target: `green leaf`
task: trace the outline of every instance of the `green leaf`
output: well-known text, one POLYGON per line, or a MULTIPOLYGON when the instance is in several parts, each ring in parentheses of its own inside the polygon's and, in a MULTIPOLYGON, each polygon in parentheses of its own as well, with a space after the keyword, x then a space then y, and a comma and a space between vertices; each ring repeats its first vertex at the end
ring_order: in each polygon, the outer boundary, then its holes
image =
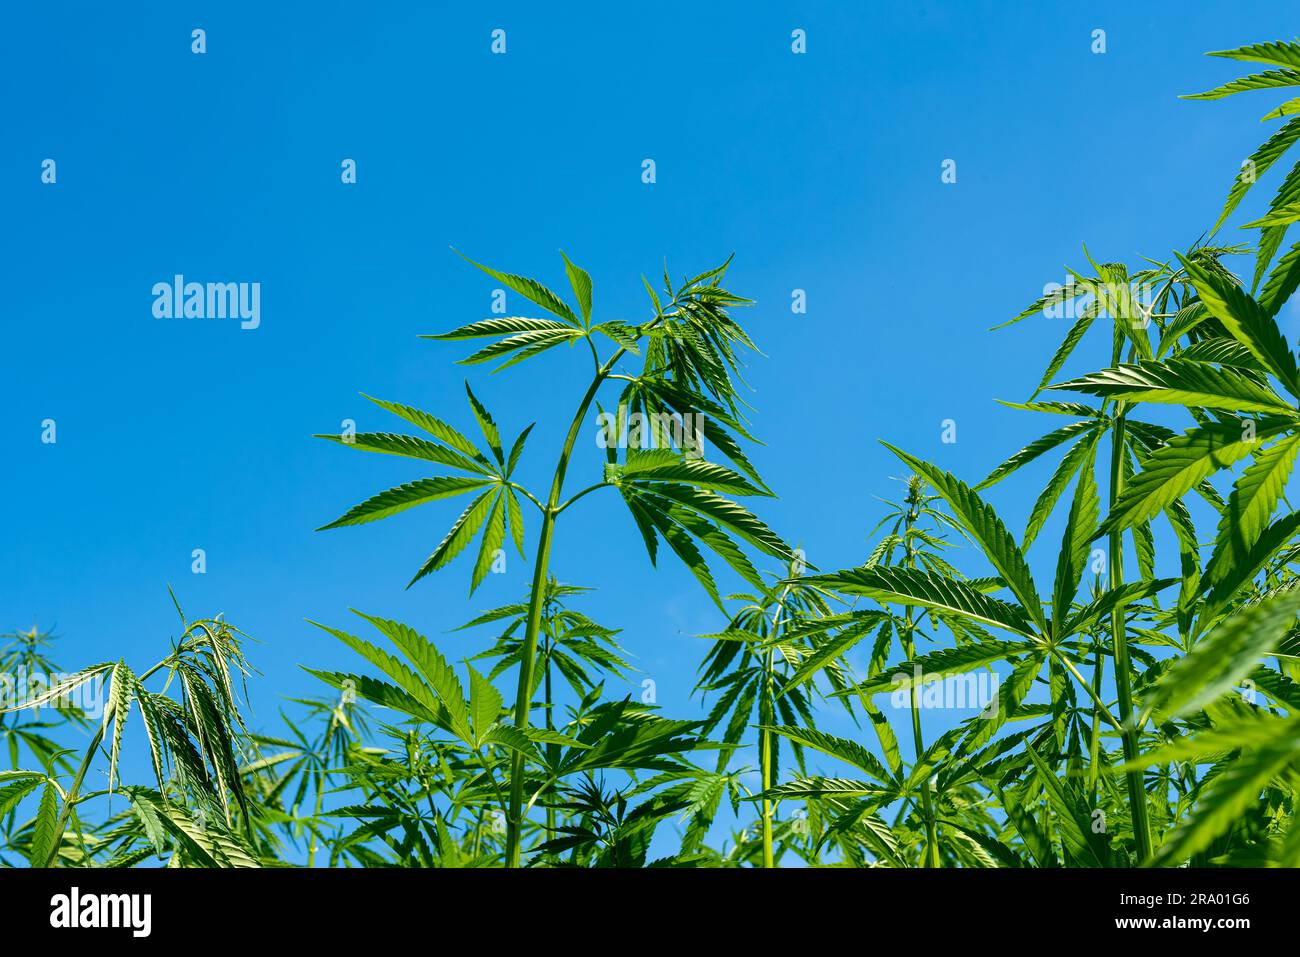
POLYGON ((17 780, 0 787, 0 817, 7 815, 30 793, 46 781, 45 775, 35 772, 29 772, 31 776, 17 780))
POLYGON ((518 317, 497 317, 471 323, 446 333, 419 336, 419 338, 438 340, 459 340, 488 337, 507 336, 529 333, 561 332, 569 335, 575 331, 572 325, 555 320, 540 318, 518 317))
POLYGON ((1300 139, 1300 117, 1283 125, 1242 164, 1244 170, 1235 174, 1224 208, 1215 224, 1215 229, 1222 225, 1237 207, 1250 189, 1266 171, 1300 139), (1251 170, 1254 175, 1243 175, 1245 169, 1251 170))
POLYGON ((1219 423, 1188 431, 1184 436, 1177 436, 1145 458, 1142 470, 1124 490, 1098 531, 1099 537, 1153 518, 1211 475, 1257 450, 1259 441, 1287 428, 1291 423, 1275 419, 1262 422, 1255 428, 1248 428, 1246 423, 1219 423))
POLYGON ((1034 503, 1026 527, 1021 548, 1022 553, 1026 553, 1037 537, 1063 493, 1085 462, 1091 462, 1102 434, 1101 430, 1094 430, 1086 435, 1067 452, 1034 503))
POLYGON ((1207 55, 1251 62, 1256 62, 1300 69, 1300 42, 1273 41, 1248 45, 1232 49, 1212 52, 1207 55))
POLYGON ((1032 747, 1027 744, 1026 751, 1038 771, 1038 779, 1042 785, 1049 804, 1053 811, 1058 832, 1065 847, 1076 860, 1085 866, 1103 867, 1108 864, 1108 854, 1104 844, 1104 837, 1093 834, 1092 823, 1086 800, 1074 789, 1063 784, 1032 747))
POLYGON ((505 471, 505 475, 508 479, 513 472, 523 451, 528 437, 534 427, 535 423, 526 427, 519 435, 512 446, 508 456, 505 471))
POLYGON ((590 275, 584 270, 572 263, 562 250, 561 254, 565 262, 566 272, 577 301, 584 324, 590 324, 592 309, 592 281, 590 275))
POLYGON ((656 482, 653 486, 653 496, 643 491, 637 496, 643 501, 666 498, 698 513, 735 533, 755 547, 767 554, 786 562, 792 558, 792 551, 769 527, 743 506, 705 489, 665 482, 656 482))
POLYGON ((893 783, 892 775, 870 751, 853 741, 831 735, 809 728, 790 726, 768 726, 764 728, 802 746, 811 748, 863 771, 876 780, 886 783, 893 783))
POLYGON ((1086 435, 1097 428, 1097 423, 1093 420, 1067 424, 1033 441, 998 466, 984 479, 973 488, 978 492, 999 482, 1046 452, 1072 439, 1086 435))
POLYGON ((627 465, 606 467, 606 480, 616 483, 624 479, 631 479, 637 482, 683 482, 693 486, 726 494, 767 496, 771 493, 757 487, 737 473, 721 465, 697 459, 688 459, 667 450, 656 450, 668 454, 662 461, 657 455, 653 461, 645 461, 648 453, 629 454, 627 465))
POLYGON ((1300 73, 1293 70, 1269 70, 1243 77, 1201 93, 1181 96, 1181 98, 1193 100, 1211 100, 1218 99, 1241 92, 1265 89, 1283 88, 1300 85, 1300 73))
POLYGON ((1224 565, 1223 577, 1212 589, 1208 597, 1208 603, 1216 609, 1223 608, 1239 590, 1254 578, 1288 541, 1294 538, 1300 528, 1300 512, 1290 512, 1266 528, 1255 544, 1234 563, 1224 565))
POLYGON ((465 385, 467 396, 477 421, 498 464, 504 467, 505 461, 503 456, 502 443, 499 431, 491 415, 475 396, 467 381, 465 385))
POLYGON ((489 461, 466 436, 450 425, 425 412, 412 407, 368 396, 363 393, 364 397, 378 406, 408 421, 432 435, 440 441, 485 466, 489 461))
POLYGON ((108 774, 108 787, 111 792, 118 780, 117 773, 123 732, 137 685, 136 677, 124 661, 119 660, 112 670, 107 700, 104 710, 102 725, 104 737, 109 743, 110 760, 108 774))
POLYGON ((525 556, 524 545, 524 526, 521 506, 513 489, 507 488, 505 492, 507 504, 508 522, 514 544, 521 557, 525 556))
POLYGON ((510 356, 492 372, 498 372, 531 358, 560 344, 571 343, 582 335, 580 331, 567 327, 561 331, 544 331, 524 333, 497 341, 458 361, 463 365, 475 365, 510 356))
POLYGON ((1100 507, 1098 493, 1093 474, 1093 459, 1090 455, 1080 468, 1076 491, 1067 520, 1057 564, 1052 603, 1052 619, 1054 628, 1059 629, 1068 615, 1089 557, 1090 547, 1098 520, 1100 507))
POLYGON ((1300 203, 1293 203, 1288 205, 1284 205, 1271 210, 1262 217, 1244 224, 1241 228, 1255 228, 1266 229, 1275 227, 1288 226, 1300 220, 1300 203))
POLYGON ((880 785, 869 782, 848 779, 811 776, 776 785, 754 797, 754 799, 785 800, 843 799, 884 796, 891 793, 880 785))
POLYGON ((378 705, 395 710, 421 721, 440 727, 446 727, 446 715, 432 710, 412 695, 397 686, 366 676, 347 673, 323 671, 304 667, 306 672, 334 688, 350 691, 359 697, 378 705))
POLYGON ((314 437, 337 443, 350 448, 423 460, 483 475, 491 474, 489 469, 449 448, 416 437, 389 433, 357 433, 346 438, 332 434, 319 434, 314 437))
POLYGON ((1300 445, 1300 433, 1292 433, 1257 454, 1254 462, 1245 469, 1236 482, 1221 517, 1214 552, 1206 569, 1205 580, 1217 585, 1228 577, 1232 568, 1243 561, 1267 527, 1289 477, 1300 445))
POLYGON ((451 715, 457 731, 468 731, 468 713, 463 689, 453 669, 431 641, 408 626, 396 621, 369 615, 354 609, 354 613, 369 622, 397 646, 425 679, 451 715))
POLYGON ((1097 300, 1085 307, 1052 358, 1042 376, 1034 394, 1036 396, 1050 384, 1074 350, 1101 311, 1101 300, 1097 300))
POLYGON ((999 661, 1012 661, 1033 650, 1031 646, 1018 642, 985 641, 941 649, 915 658, 890 673, 884 673, 859 683, 851 690, 856 693, 869 694, 904 691, 944 677, 983 668, 999 661))
POLYGON ((1180 351, 1178 355, 1181 359, 1229 365, 1263 373, 1267 371, 1246 348, 1234 339, 1226 337, 1211 337, 1193 343, 1180 351))
POLYGON ((408 588, 423 577, 443 567, 455 558, 474 537, 486 518, 493 499, 493 491, 489 490, 478 497, 459 517, 442 541, 408 584, 408 588))
POLYGON ((1123 769, 1138 769, 1184 761, 1196 764, 1217 763, 1229 758, 1236 751, 1261 747, 1285 738, 1295 741, 1295 732, 1300 722, 1296 717, 1280 717, 1257 711, 1244 718, 1216 722, 1210 729, 1191 735, 1176 738, 1168 744, 1140 755, 1134 760, 1123 765, 1123 769))
POLYGON ((723 606, 716 584, 706 561, 690 536, 669 517, 672 510, 654 501, 652 497, 643 495, 639 499, 640 510, 639 517, 643 517, 664 539, 672 550, 702 586, 720 610, 723 606))
POLYGON ((1069 390, 1133 402, 1147 402, 1201 407, 1228 411, 1285 414, 1292 411, 1291 406, 1271 389, 1248 375, 1229 368, 1218 368, 1204 363, 1170 358, 1160 362, 1146 361, 1136 364, 1123 364, 1049 387, 1055 390, 1069 390))
POLYGON ((1021 604, 1024 613, 1045 631, 1046 625, 1040 599, 1024 556, 996 512, 972 489, 954 476, 887 443, 882 443, 927 481, 949 505, 958 521, 980 547, 1021 604))
POLYGON ((29 850, 29 861, 33 867, 49 867, 55 855, 56 846, 59 841, 58 826, 59 800, 58 792, 53 782, 46 782, 34 822, 29 850))
POLYGON ((1275 317, 1300 285, 1300 243, 1297 243, 1279 260, 1259 296, 1259 305, 1268 316, 1275 317))
POLYGON ((353 507, 337 519, 316 530, 324 530, 367 523, 389 517, 417 505, 450 497, 483 487, 491 483, 487 479, 456 477, 435 477, 404 484, 379 493, 353 507))
POLYGON ((468 262, 516 292, 555 315, 575 325, 579 322, 569 306, 542 284, 533 279, 501 272, 471 260, 458 252, 468 262))
POLYGON ((472 713, 475 739, 481 744, 489 731, 496 725, 501 713, 503 702, 502 696, 488 679, 471 666, 468 666, 470 682, 470 709, 472 713))
MULTIPOLYGON (((418 704, 420 709, 414 711, 404 706, 400 709, 455 732, 466 739, 471 738, 462 698, 458 715, 453 715, 443 699, 402 660, 365 640, 342 631, 316 622, 310 622, 335 637, 394 681, 398 688, 418 704)), ((357 694, 369 697, 359 688, 357 694)))
POLYGON ((853 612, 860 617, 850 620, 848 626, 817 644, 814 651, 805 657, 781 688, 779 694, 784 695, 811 679, 824 667, 840 658, 858 644, 885 617, 881 612, 853 612))
POLYGON ((1244 346, 1294 394, 1299 394, 1295 357, 1272 316, 1229 277, 1217 272, 1212 272, 1189 260, 1183 259, 1183 266, 1209 312, 1244 346))
POLYGON ((1238 681, 1256 668, 1260 658, 1269 652, 1292 625, 1300 608, 1300 588, 1290 588, 1250 605, 1217 627, 1185 656, 1177 661, 1161 679, 1146 710, 1164 719, 1186 715, 1199 710, 1232 688, 1238 681))
POLYGON ((1296 757, 1296 740, 1294 722, 1278 723, 1281 727, 1273 729, 1281 735, 1269 743, 1249 751, 1230 763, 1202 790, 1193 813, 1156 849, 1151 862, 1154 866, 1178 865, 1210 846, 1213 841, 1233 827, 1248 810, 1259 805, 1261 791, 1278 775, 1291 766, 1296 757))
POLYGON ((489 572, 496 558, 496 552, 501 549, 505 535, 505 514, 503 500, 504 496, 499 494, 494 500, 490 513, 487 518, 478 556, 472 573, 470 593, 474 592, 489 572))
POLYGON ((981 623, 1009 630, 1025 636, 1032 636, 1033 631, 1022 609, 984 594, 966 583, 946 576, 910 569, 877 565, 845 570, 833 573, 806 577, 801 580, 810 585, 832 589, 847 594, 863 595, 884 603, 892 602, 954 613, 981 623))
POLYGON ((1085 605, 1062 626, 1057 626, 1055 636, 1058 640, 1071 635, 1086 632, 1098 622, 1108 617, 1115 607, 1126 607, 1152 595, 1176 583, 1178 579, 1169 578, 1147 581, 1130 582, 1108 590, 1095 600, 1085 605))
POLYGON ((607 337, 620 347, 634 355, 640 355, 639 340, 641 334, 639 329, 622 322, 614 321, 608 321, 592 327, 592 332, 599 332, 607 337))
POLYGON ((114 667, 112 662, 94 665, 75 674, 52 683, 39 694, 19 700, 0 708, 0 714, 18 711, 29 708, 36 708, 70 695, 76 689, 114 667))

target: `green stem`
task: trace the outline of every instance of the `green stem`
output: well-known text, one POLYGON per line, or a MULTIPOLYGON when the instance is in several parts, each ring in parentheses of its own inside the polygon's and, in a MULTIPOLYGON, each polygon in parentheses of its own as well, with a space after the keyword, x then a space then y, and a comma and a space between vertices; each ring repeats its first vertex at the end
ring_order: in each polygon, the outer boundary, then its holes
MULTIPOLYGON (((912 663, 915 658, 914 623, 914 606, 908 606, 905 613, 906 625, 905 648, 913 678, 910 691, 912 726, 915 757, 919 763, 925 751, 920 716, 920 706, 919 688, 912 663)), ((922 808, 926 830, 926 843, 922 866, 926 868, 939 868, 941 864, 939 856, 937 826, 929 779, 922 783, 922 808)), ((911 504, 905 516, 905 528, 904 543, 905 553, 904 566, 910 569, 916 568, 915 552, 912 545, 911 530, 918 516, 917 505, 911 504)))
MULTIPOLYGON (((54 842, 48 859, 43 866, 51 868, 55 864, 69 817, 73 808, 78 801, 78 793, 104 735, 105 728, 102 722, 94 735, 70 787, 65 796, 64 804, 56 821, 54 842)), ((175 656, 169 656, 141 674, 137 680, 142 682, 173 661, 175 656)), ((184 646, 184 635, 181 643, 176 654, 180 653, 184 646)), ((185 635, 194 627, 188 626, 185 635)))
MULTIPOLYGON (((1138 759, 1139 729, 1132 721, 1132 702, 1129 658, 1123 603, 1116 605, 1111 614, 1111 628, 1116 670, 1116 682, 1119 717, 1122 728, 1123 752, 1127 763, 1138 759)), ((1130 770, 1125 773, 1138 857, 1144 862, 1152 854, 1142 770, 1130 770)), ((1109 502, 1112 513, 1123 489, 1125 444, 1125 405, 1119 402, 1112 432, 1109 502)), ((1114 590, 1122 585, 1122 533, 1116 529, 1109 534, 1109 587, 1114 590)))
MULTIPOLYGON (((526 629, 521 657, 514 715, 514 726, 521 730, 529 727, 533 678, 539 629, 546 587, 555 520, 559 510, 565 474, 582 425, 599 388, 625 350, 620 348, 597 372, 581 402, 572 422, 555 471, 548 501, 543 513, 535 561, 526 629)), ((520 863, 525 764, 524 754, 513 750, 511 758, 510 800, 507 825, 506 867, 518 867, 520 863)))
POLYGON ((1092 688, 1092 697, 1094 703, 1090 739, 1090 760, 1089 783, 1092 805, 1095 806, 1100 772, 1100 731, 1101 713, 1104 708, 1101 698, 1101 692, 1104 669, 1104 656, 1099 643, 1094 645, 1094 664, 1092 688))
MULTIPOLYGON (((763 868, 774 868, 772 821, 772 802, 765 796, 761 803, 762 845, 763 868)), ((767 728, 768 721, 764 721, 759 736, 762 789, 765 795, 773 785, 772 776, 772 744, 771 733, 767 728)), ((764 709, 770 717, 774 710, 771 706, 773 661, 774 651, 770 647, 766 653, 763 682, 764 709)))
MULTIPOLYGON (((937 868, 941 866, 938 851, 938 839, 936 822, 929 779, 922 783, 922 807, 927 837, 922 866, 926 868, 937 868)), ((920 716, 919 684, 914 679, 911 687, 912 723, 915 756, 919 763, 924 753, 924 744, 920 716)), ((911 632, 913 624, 912 618, 913 610, 910 606, 907 610, 908 648, 909 665, 915 657, 915 647, 911 632)))
MULTIPOLYGON (((548 730, 554 730, 553 710, 554 706, 552 687, 551 646, 551 634, 553 627, 548 625, 545 648, 545 658, 544 685, 546 726, 548 730)), ((546 809, 547 829, 547 840, 553 839, 556 835, 556 818, 553 802, 549 802, 546 809)), ((554 744, 547 744, 548 762, 553 768, 557 762, 559 746, 554 744)))
POLYGON ((318 776, 316 784, 316 791, 312 821, 311 834, 308 851, 307 868, 315 867, 314 860, 318 847, 318 829, 323 802, 323 793, 322 782, 318 776))
POLYGON ((104 728, 102 724, 97 728, 73 781, 66 794, 63 806, 56 821, 54 839, 47 859, 41 866, 49 868, 55 866, 68 819, 74 806, 77 802, 77 795, 104 734, 104 728))

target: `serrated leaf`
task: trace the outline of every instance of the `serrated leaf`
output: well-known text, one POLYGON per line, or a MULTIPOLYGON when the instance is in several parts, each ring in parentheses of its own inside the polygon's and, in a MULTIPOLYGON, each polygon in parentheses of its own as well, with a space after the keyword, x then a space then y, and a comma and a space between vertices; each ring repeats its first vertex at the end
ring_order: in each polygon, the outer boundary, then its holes
POLYGON ((486 518, 494 492, 490 490, 481 495, 471 503, 456 521, 442 541, 408 584, 408 588, 423 577, 443 567, 455 558, 474 537, 486 518))
POLYGON ((1205 580, 1217 585, 1228 577, 1231 569, 1243 561, 1267 527, 1292 470, 1300 443, 1300 433, 1294 433, 1280 439, 1271 446, 1259 452, 1235 483, 1220 521, 1214 552, 1206 568, 1205 580))
POLYGON ((1020 602, 1024 614, 1046 631, 1046 625, 1040 600, 1028 566, 1021 551, 997 514, 975 491, 954 476, 887 443, 882 443, 927 481, 948 504, 957 519, 976 543, 1020 602))
POLYGON ((432 435, 440 441, 466 456, 486 466, 489 462, 471 441, 455 428, 426 412, 412 407, 368 396, 363 393, 363 397, 380 407, 408 421, 432 435))
POLYGON ((458 477, 433 477, 419 480, 392 488, 379 493, 353 507, 337 519, 316 530, 323 530, 358 525, 386 518, 418 505, 462 494, 491 484, 489 479, 458 477))
POLYGON ((951 612, 991 626, 1006 629, 1025 636, 1032 636, 1033 630, 1022 609, 989 596, 966 583, 946 576, 910 569, 878 565, 862 567, 801 579, 808 584, 831 589, 847 594, 863 595, 884 603, 890 602, 951 612))
POLYGON ((579 322, 569 306, 551 291, 539 282, 529 278, 501 272, 476 262, 459 254, 477 268, 501 282, 506 286, 555 315, 575 325, 579 322))
POLYGON ((1229 411, 1286 414, 1293 409, 1271 389, 1254 378, 1229 367, 1219 368, 1203 363, 1174 358, 1161 361, 1146 361, 1136 364, 1123 364, 1051 386, 1055 390, 1069 390, 1133 402, 1145 402, 1193 406, 1229 411))
POLYGON ((1147 456, 1140 471, 1126 487, 1098 531, 1099 536, 1151 519, 1215 472, 1228 466, 1257 450, 1259 441, 1287 428, 1290 423, 1280 420, 1269 420, 1250 430, 1245 424, 1222 423, 1192 430, 1173 439, 1147 456))
POLYGON ((1272 316, 1231 279, 1216 272, 1212 272, 1189 260, 1183 259, 1184 268, 1209 312, 1276 377, 1294 394, 1299 392, 1295 357, 1272 316))
POLYGON ((1294 587, 1247 606, 1195 645, 1187 655, 1177 660, 1160 681, 1147 709, 1163 719, 1185 715, 1199 710, 1229 690, 1242 678, 1258 666, 1260 658, 1273 648, 1287 630, 1293 626, 1300 607, 1300 589, 1294 587))
POLYGON ((474 592, 488 574, 504 541, 505 533, 505 514, 502 494, 498 494, 493 503, 484 525, 484 531, 478 556, 472 573, 470 593, 474 592))
POLYGON ((590 323, 592 308, 592 280, 588 273, 570 261, 566 254, 561 252, 566 268, 566 272, 577 301, 584 325, 590 323))
POLYGON ((439 340, 458 340, 489 337, 510 336, 526 333, 562 332, 569 334, 574 332, 573 326, 556 320, 525 317, 496 317, 471 323, 445 333, 419 336, 421 338, 439 340))
POLYGON ((51 865, 59 839, 58 828, 59 799, 57 790, 52 782, 46 782, 33 825, 29 849, 29 860, 32 867, 46 867, 51 865))

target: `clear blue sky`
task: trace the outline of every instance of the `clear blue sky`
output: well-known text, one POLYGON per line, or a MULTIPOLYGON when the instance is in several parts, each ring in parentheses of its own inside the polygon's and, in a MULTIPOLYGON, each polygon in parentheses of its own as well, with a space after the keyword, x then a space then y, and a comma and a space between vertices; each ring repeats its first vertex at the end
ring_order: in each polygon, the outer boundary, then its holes
MULTIPOLYGON (((758 467, 781 499, 760 504, 762 516, 824 569, 858 564, 900 466, 875 440, 883 437, 973 480, 1050 424, 994 404, 1027 396, 1063 330, 1045 319, 990 333, 1083 257, 1132 261, 1186 246, 1213 222, 1237 164, 1265 137, 1263 101, 1180 102, 1243 71, 1203 52, 1294 35, 1282 3, 905 3, 676 3, 555 10, 525 3, 420 5, 383 15, 363 4, 145 4, 129 15, 105 4, 28 4, 7 12, 0 48, 6 90, 0 176, 6 303, 0 365, 0 492, 6 506, 0 550, 0 628, 58 624, 68 665, 119 657, 151 664, 175 629, 168 582, 192 615, 221 613, 256 637, 255 723, 273 729, 279 697, 322 690, 297 666, 354 667, 351 654, 302 620, 344 624, 349 606, 409 621, 457 656, 480 646, 445 630, 526 590, 529 570, 516 556, 468 602, 464 564, 402 589, 459 509, 430 505, 375 525, 321 533, 312 530, 371 492, 429 473, 416 462, 350 453, 310 437, 352 417, 363 431, 400 424, 360 399, 361 391, 427 408, 467 428, 460 347, 415 338, 489 315, 492 282, 448 249, 565 289, 560 248, 593 274, 598 319, 645 316, 640 274, 700 272, 735 251, 730 286, 758 303, 743 316, 766 353, 750 363, 758 467), (261 327, 154 319, 150 287, 179 273, 196 280, 261 282, 261 327), (791 289, 807 290, 807 315, 790 313, 791 289), (507 55, 490 54, 492 29, 507 30, 507 55), (958 443, 940 443, 940 421, 956 419, 958 443), (207 574, 190 574, 193 548, 206 549, 207 574), (791 54, 792 29, 807 30, 807 54, 791 54), (358 183, 339 182, 344 158, 358 162, 358 183), (207 53, 191 53, 191 29, 206 29, 207 53), (45 418, 57 420, 57 445, 40 443, 45 418), (57 161, 57 184, 41 184, 43 159, 57 161), (657 183, 640 182, 644 158, 657 161, 657 183), (943 160, 957 161, 957 184, 941 183, 943 160), (1107 52, 1091 53, 1093 29, 1105 29, 1107 52)), ((717 614, 686 571, 667 562, 653 575, 622 504, 594 496, 565 516, 553 556, 561 579, 599 588, 582 609, 617 628, 669 714, 699 714, 689 692, 717 614)), ((498 376, 467 372, 507 432, 538 422, 521 475, 540 486, 590 368, 583 352, 562 350, 498 376)), ((1018 530, 1046 466, 990 496, 1018 530)), ((592 441, 570 472, 574 489, 590 482, 601 462, 592 441)), ((1105 364, 1095 353, 1067 372, 1105 364)))

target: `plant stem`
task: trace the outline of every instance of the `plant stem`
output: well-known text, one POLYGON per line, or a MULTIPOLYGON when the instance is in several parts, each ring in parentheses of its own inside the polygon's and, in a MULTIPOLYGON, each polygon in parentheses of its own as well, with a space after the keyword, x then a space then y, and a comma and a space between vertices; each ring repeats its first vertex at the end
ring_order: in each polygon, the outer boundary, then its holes
MULTIPOLYGON (((559 510, 565 474, 582 425, 599 388, 625 350, 620 347, 596 373, 574 416, 556 467, 548 501, 543 513, 535 561, 526 629, 521 657, 513 724, 521 731, 529 726, 533 680, 538 636, 546 587, 555 520, 559 510)), ((511 758, 510 800, 507 825, 506 867, 518 867, 520 862, 525 763, 524 754, 513 750, 511 758)))
MULTIPOLYGON (((1123 605, 1118 603, 1111 613, 1111 628, 1116 670, 1116 683, 1119 715, 1122 731, 1123 750, 1126 761, 1133 762, 1138 758, 1139 730, 1132 722, 1132 705, 1129 654, 1127 644, 1123 605)), ((1144 862, 1152 855, 1142 770, 1128 770, 1126 776, 1131 815, 1139 859, 1144 862)), ((1125 403, 1118 403, 1112 433, 1109 503, 1112 513, 1123 488, 1125 445, 1125 403)), ((1114 590, 1122 585, 1122 532, 1115 530, 1109 534, 1109 587, 1114 590)))
POLYGON ((63 806, 56 821, 54 837, 48 859, 40 866, 52 868, 56 864, 65 828, 73 807, 76 803, 79 790, 104 734, 104 727, 102 723, 97 729, 85 754, 73 781, 66 794, 63 806))
POLYGON ((1092 806, 1095 806, 1100 769, 1100 730, 1101 712, 1104 707, 1101 698, 1101 693, 1104 665, 1104 656, 1099 642, 1093 645, 1094 663, 1092 693, 1094 703, 1090 739, 1090 757, 1089 788, 1092 806))
MULTIPOLYGON (((922 808, 926 830, 926 844, 922 866, 926 868, 937 868, 941 866, 938 851, 938 840, 936 823, 929 781, 922 782, 922 808)), ((913 678, 911 687, 912 723, 915 756, 919 763, 924 753, 924 744, 920 718, 919 683, 913 678)), ((912 637, 913 619, 913 608, 909 606, 907 610, 907 651, 910 664, 915 658, 915 645, 912 637)))
MULTIPOLYGON (((72 810, 78 799, 77 796, 86 774, 105 733, 105 725, 101 723, 94 735, 75 776, 65 796, 64 804, 56 821, 55 836, 49 859, 44 863, 44 867, 52 867, 56 862, 67 822, 72 810)), ((138 676, 137 681, 142 682, 173 661, 175 656, 169 656, 138 676)), ((179 648, 183 648, 184 640, 194 626, 190 624, 186 629, 179 648)))
MULTIPOLYGON (((938 837, 929 779, 922 783, 922 808, 926 830, 926 843, 922 866, 926 868, 937 868, 941 866, 938 850, 938 837)), ((913 667, 910 693, 912 725, 915 756, 919 763, 924 753, 924 743, 920 717, 919 685, 913 667)), ((913 501, 905 514, 904 566, 913 570, 916 566, 915 552, 912 543, 911 531, 919 515, 919 504, 913 501)), ((905 613, 906 627, 905 648, 910 666, 915 657, 914 626, 914 606, 908 606, 905 613)))
MULTIPOLYGON (((548 624, 546 640, 544 648, 545 661, 544 680, 545 712, 547 730, 554 730, 553 712, 554 704, 552 686, 551 634, 554 630, 548 614, 548 624)), ((555 835, 556 817, 553 805, 549 802, 546 809, 547 827, 547 840, 553 839, 555 835)), ((558 756, 558 745, 547 744, 548 764, 554 765, 558 756)))
MULTIPOLYGON (((759 742, 762 788, 764 795, 772 786, 772 745, 771 734, 766 725, 771 721, 774 710, 771 704, 774 650, 770 647, 766 653, 763 680, 764 686, 762 692, 764 704, 762 708, 766 715, 760 728, 759 742)), ((765 796, 761 803, 762 845, 763 868, 774 868, 772 821, 772 802, 765 796)))

